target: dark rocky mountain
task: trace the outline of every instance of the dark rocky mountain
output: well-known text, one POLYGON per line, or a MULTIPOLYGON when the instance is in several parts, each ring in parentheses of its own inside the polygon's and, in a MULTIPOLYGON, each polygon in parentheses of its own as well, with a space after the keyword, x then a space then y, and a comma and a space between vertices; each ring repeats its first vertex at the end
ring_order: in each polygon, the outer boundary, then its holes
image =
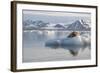
POLYGON ((89 25, 84 22, 83 20, 78 20, 74 22, 67 27, 67 30, 78 31, 90 31, 90 29, 89 25))

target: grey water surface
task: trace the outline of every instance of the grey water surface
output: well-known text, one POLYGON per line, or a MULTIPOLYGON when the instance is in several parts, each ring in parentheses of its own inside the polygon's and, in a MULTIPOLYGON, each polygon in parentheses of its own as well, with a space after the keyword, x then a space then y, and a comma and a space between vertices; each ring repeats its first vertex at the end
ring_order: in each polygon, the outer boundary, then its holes
MULTIPOLYGON (((67 37, 67 35, 71 32, 65 31, 51 31, 43 30, 45 31, 37 30, 33 30, 31 31, 23 31, 23 42, 22 57, 23 58, 22 61, 25 62, 40 62, 55 61, 62 61, 77 60, 84 60, 91 59, 91 50, 90 45, 86 46, 73 46, 73 45, 69 47, 70 46, 61 46, 63 47, 55 46, 50 46, 52 47, 45 46, 45 42, 48 40, 56 38, 60 39, 61 38, 67 37)), ((82 32, 81 36, 86 35, 90 35, 89 32, 82 32)))

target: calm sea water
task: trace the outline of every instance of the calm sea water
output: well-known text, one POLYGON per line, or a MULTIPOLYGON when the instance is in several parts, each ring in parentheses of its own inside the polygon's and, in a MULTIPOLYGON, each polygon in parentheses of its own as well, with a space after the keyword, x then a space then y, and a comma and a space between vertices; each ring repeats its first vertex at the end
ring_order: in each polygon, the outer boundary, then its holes
MULTIPOLYGON (((62 61, 77 60, 82 60, 91 59, 91 49, 89 44, 88 46, 74 47, 73 45, 69 47, 68 46, 64 47, 49 47, 45 46, 45 42, 48 40, 57 38, 58 39, 67 37, 70 32, 66 31, 53 31, 41 30, 43 31, 39 30, 34 30, 30 31, 23 31, 23 45, 22 54, 23 62, 39 62, 54 61, 62 61)), ((90 37, 90 33, 88 32, 81 32, 81 36, 90 37)))

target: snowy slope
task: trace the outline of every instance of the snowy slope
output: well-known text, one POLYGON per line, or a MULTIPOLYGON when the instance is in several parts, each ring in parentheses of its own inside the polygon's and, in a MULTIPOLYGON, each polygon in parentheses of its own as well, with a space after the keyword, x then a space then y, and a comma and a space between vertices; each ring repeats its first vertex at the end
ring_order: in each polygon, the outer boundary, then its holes
POLYGON ((90 26, 87 24, 82 20, 78 20, 74 22, 67 27, 67 30, 80 31, 90 31, 90 26))

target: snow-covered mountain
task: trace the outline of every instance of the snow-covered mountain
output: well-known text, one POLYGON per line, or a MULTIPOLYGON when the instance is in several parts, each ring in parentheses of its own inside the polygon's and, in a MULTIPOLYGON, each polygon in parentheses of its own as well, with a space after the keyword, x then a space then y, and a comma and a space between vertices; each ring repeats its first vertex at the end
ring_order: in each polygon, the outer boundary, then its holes
POLYGON ((87 23, 82 20, 77 20, 74 22, 66 26, 65 23, 59 23, 53 24, 55 23, 50 23, 39 20, 37 21, 28 21, 24 22, 23 26, 24 24, 23 29, 29 30, 28 29, 30 30, 35 29, 53 29, 51 30, 56 29, 62 29, 70 31, 90 31, 90 27, 87 23))
POLYGON ((87 24, 82 20, 78 20, 74 22, 67 27, 67 30, 80 31, 90 31, 90 26, 87 24))
POLYGON ((28 25, 27 25, 22 28, 25 30, 29 30, 38 29, 38 27, 32 24, 28 25))
POLYGON ((57 28, 61 28, 65 29, 65 26, 64 26, 60 24, 57 24, 53 27, 57 28))
POLYGON ((49 23, 47 26, 43 27, 41 27, 41 29, 45 29, 56 30, 62 29, 66 29, 64 25, 60 24, 55 24, 49 23))
POLYGON ((46 23, 40 20, 36 21, 28 20, 26 21, 24 21, 23 24, 23 29, 24 29, 28 30, 29 28, 29 30, 43 28, 41 27, 45 27, 50 23, 46 23))
POLYGON ((59 25, 57 22, 57 24, 45 22, 38 20, 40 21, 35 21, 29 20, 31 21, 28 20, 26 21, 24 21, 23 24, 23 26, 24 24, 23 29, 28 29, 26 30, 31 29, 29 30, 34 29, 65 29, 65 27, 63 23, 59 23, 59 25))

